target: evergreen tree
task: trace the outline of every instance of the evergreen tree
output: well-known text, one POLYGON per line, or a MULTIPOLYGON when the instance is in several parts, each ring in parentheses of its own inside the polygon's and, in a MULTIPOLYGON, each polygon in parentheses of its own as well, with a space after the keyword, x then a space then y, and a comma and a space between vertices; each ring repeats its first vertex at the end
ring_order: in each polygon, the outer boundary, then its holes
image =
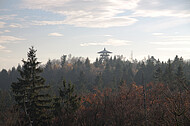
POLYGON ((23 68, 19 71, 21 76, 16 83, 12 83, 12 90, 17 104, 20 108, 20 112, 23 113, 24 111, 24 122, 27 122, 23 125, 49 125, 50 119, 50 115, 48 112, 49 107, 50 109, 51 101, 50 97, 46 92, 45 94, 45 89, 49 88, 49 86, 45 86, 44 82, 46 81, 40 76, 39 75, 42 71, 43 70, 39 67, 40 63, 40 62, 37 61, 36 54, 36 50, 32 47, 33 48, 29 48, 29 51, 27 55, 28 57, 27 61, 23 60, 21 61, 25 64, 23 64, 23 68))
POLYGON ((154 79, 155 83, 158 83, 162 82, 162 70, 160 66, 159 65, 154 74, 154 79))
POLYGON ((63 69, 64 63, 65 65, 67 55, 63 55, 61 58, 61 65, 63 69))
POLYGON ((183 90, 185 87, 186 89, 186 81, 187 83, 186 78, 184 74, 182 65, 180 64, 178 67, 176 74, 176 82, 178 89, 183 90))
POLYGON ((96 60, 94 63, 94 65, 96 68, 99 67, 99 61, 97 57, 96 60))
POLYGON ((65 115, 64 120, 65 125, 71 125, 74 120, 73 121, 76 112, 77 110, 80 106, 80 97, 79 97, 75 94, 73 93, 75 92, 74 89, 74 85, 73 85, 70 83, 67 84, 65 80, 63 82, 63 87, 59 89, 60 97, 62 101, 63 104, 64 114, 65 115))
POLYGON ((166 67, 165 71, 163 75, 164 83, 165 81, 167 85, 168 83, 168 86, 172 87, 172 85, 174 81, 174 75, 171 61, 169 58, 168 63, 166 67))
POLYGON ((87 91, 86 86, 87 88, 87 83, 86 76, 84 72, 85 71, 80 71, 78 78, 76 82, 76 84, 77 92, 82 93, 86 92, 87 91))
POLYGON ((95 81, 94 85, 98 88, 101 89, 102 89, 102 85, 103 83, 102 78, 102 74, 100 73, 96 76, 95 81))
POLYGON ((89 58, 86 58, 85 63, 86 68, 89 69, 90 69, 90 62, 89 58))
POLYGON ((8 70, 3 69, 0 73, 0 84, 1 82, 0 87, 1 85, 0 89, 9 89, 10 87, 10 80, 9 75, 7 71, 8 70))
POLYGON ((134 82, 134 74, 132 70, 132 66, 130 65, 129 69, 128 67, 127 76, 128 76, 126 82, 128 84, 130 84, 134 82))

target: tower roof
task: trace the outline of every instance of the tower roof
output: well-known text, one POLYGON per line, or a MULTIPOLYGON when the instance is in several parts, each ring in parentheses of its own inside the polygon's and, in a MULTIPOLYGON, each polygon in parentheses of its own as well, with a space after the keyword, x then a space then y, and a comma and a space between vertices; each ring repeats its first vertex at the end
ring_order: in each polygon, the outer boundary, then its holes
POLYGON ((104 50, 97 53, 113 53, 109 51, 107 51, 104 47, 104 50))

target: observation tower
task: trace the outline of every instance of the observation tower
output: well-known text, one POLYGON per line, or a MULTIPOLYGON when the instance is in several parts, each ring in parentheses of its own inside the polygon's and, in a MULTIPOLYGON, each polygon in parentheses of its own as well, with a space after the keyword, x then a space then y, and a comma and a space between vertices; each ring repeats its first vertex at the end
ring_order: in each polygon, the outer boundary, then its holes
POLYGON ((109 51, 107 51, 104 47, 104 50, 97 53, 100 54, 100 60, 104 60, 108 59, 109 55, 109 53, 113 53, 109 51))

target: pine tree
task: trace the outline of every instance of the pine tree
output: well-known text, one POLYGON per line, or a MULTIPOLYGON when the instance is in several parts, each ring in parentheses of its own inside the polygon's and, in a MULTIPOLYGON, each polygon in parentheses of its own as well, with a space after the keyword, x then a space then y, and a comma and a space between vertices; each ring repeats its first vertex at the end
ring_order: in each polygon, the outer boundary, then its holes
POLYGON ((29 51, 27 55, 28 57, 27 61, 23 60, 21 61, 25 64, 23 64, 23 68, 19 71, 21 76, 16 83, 12 83, 12 91, 14 95, 16 103, 20 108, 20 112, 23 113, 24 111, 24 122, 26 122, 26 123, 22 125, 49 125, 50 118, 50 114, 48 114, 48 110, 49 110, 51 104, 51 100, 49 94, 45 93, 45 89, 49 88, 49 86, 45 86, 44 82, 46 81, 40 76, 39 75, 42 71, 43 70, 39 67, 40 63, 40 62, 37 61, 36 54, 36 50, 32 47, 33 48, 29 48, 29 51))

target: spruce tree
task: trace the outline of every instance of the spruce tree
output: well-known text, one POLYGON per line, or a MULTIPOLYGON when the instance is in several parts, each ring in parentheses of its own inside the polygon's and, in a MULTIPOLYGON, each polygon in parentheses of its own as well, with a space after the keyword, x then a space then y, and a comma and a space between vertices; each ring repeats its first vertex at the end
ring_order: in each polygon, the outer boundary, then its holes
POLYGON ((155 70, 154 75, 154 82, 157 83, 161 83, 162 82, 162 78, 163 74, 162 76, 162 70, 160 66, 157 66, 159 67, 155 70))
POLYGON ((67 55, 63 55, 61 58, 61 65, 63 69, 64 63, 65 65, 67 55))
POLYGON ((100 73, 96 75, 95 82, 94 83, 95 87, 99 88, 97 89, 102 89, 102 84, 103 84, 101 71, 100 73))
POLYGON ((72 123, 74 120, 75 114, 77 110, 80 106, 80 100, 81 98, 77 96, 74 92, 75 92, 74 87, 75 86, 70 83, 67 84, 65 80, 63 82, 63 87, 59 89, 60 98, 61 98, 63 104, 61 105, 63 105, 64 113, 65 117, 64 115, 64 124, 67 125, 72 125, 72 123))
POLYGON ((187 81, 183 71, 183 68, 181 64, 180 64, 177 69, 176 76, 176 82, 178 89, 183 90, 185 88, 186 88, 187 81))
POLYGON ((45 90, 50 87, 49 86, 45 86, 44 82, 46 81, 39 75, 42 71, 43 70, 39 67, 40 63, 40 62, 37 61, 36 54, 37 49, 36 51, 33 47, 30 47, 27 55, 28 57, 26 61, 22 59, 23 65, 23 66, 21 70, 19 70, 20 74, 20 78, 18 78, 18 82, 12 83, 12 91, 14 95, 15 99, 16 102, 20 109, 19 109, 24 118, 24 122, 26 122, 26 123, 22 125, 49 125, 50 118, 50 114, 48 114, 49 109, 51 104, 51 100, 49 95, 48 95, 45 90))
POLYGON ((169 58, 164 74, 163 75, 163 79, 166 84, 170 87, 172 87, 174 82, 174 74, 171 61, 169 58))

